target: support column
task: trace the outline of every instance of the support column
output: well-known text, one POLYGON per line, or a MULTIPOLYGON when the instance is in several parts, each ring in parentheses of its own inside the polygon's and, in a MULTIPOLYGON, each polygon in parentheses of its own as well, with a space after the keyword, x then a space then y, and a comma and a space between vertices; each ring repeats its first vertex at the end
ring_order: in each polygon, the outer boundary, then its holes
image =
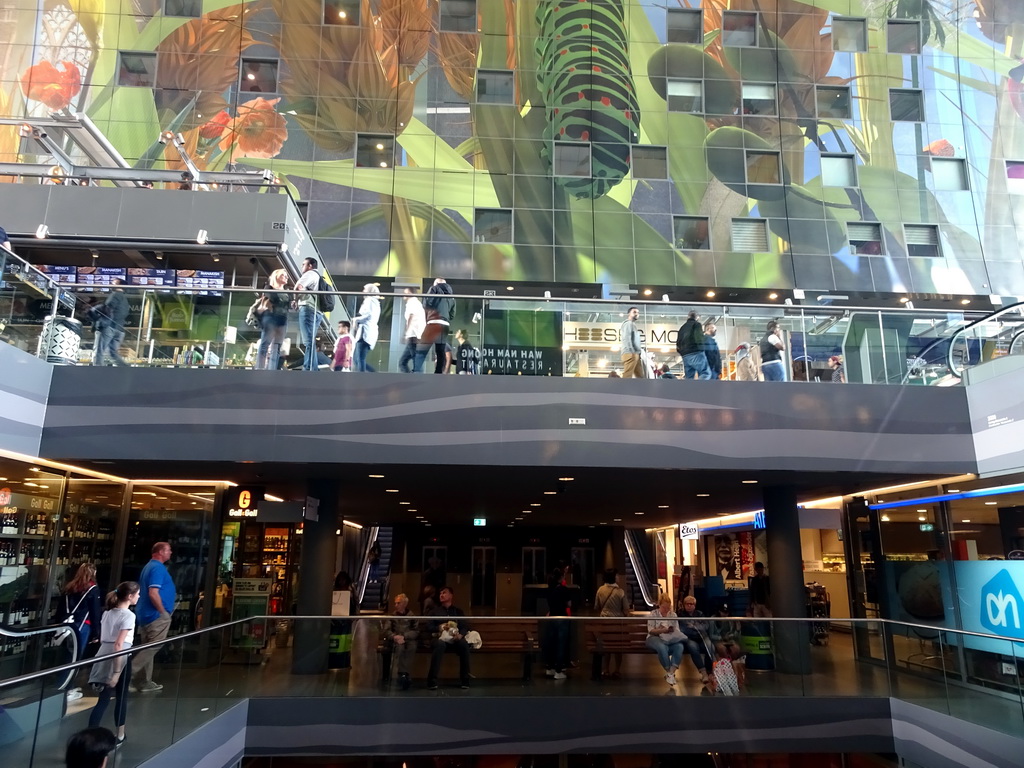
MULTIPOLYGON (((307 495, 319 500, 319 521, 305 520, 300 560, 297 611, 299 615, 330 615, 331 609, 337 541, 336 531, 341 527, 339 481, 328 479, 310 479, 307 486, 307 495)), ((294 631, 292 673, 297 674, 321 674, 327 670, 329 641, 330 620, 296 620, 294 631)))
MULTIPOLYGON (((804 584, 798 510, 795 489, 789 486, 765 487, 763 493, 767 540, 768 562, 771 590, 771 607, 774 618, 807 618, 806 591, 804 584)), ((775 622, 773 631, 776 668, 779 672, 794 674, 809 674, 811 670, 809 625, 805 622, 775 622)))

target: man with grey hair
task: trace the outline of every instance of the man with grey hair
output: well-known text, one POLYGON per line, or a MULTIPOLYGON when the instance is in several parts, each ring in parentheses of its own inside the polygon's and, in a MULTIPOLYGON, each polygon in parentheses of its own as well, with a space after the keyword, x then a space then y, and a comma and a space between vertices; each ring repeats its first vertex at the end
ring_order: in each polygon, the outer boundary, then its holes
POLYGON ((409 618, 409 598, 403 593, 394 598, 394 611, 391 618, 384 623, 383 628, 385 654, 383 659, 385 680, 390 677, 390 667, 393 656, 397 656, 398 681, 402 690, 408 690, 411 683, 410 666, 416 653, 419 633, 415 620, 409 618))
POLYGON ((620 330, 621 346, 620 350, 623 369, 622 378, 645 378, 643 354, 641 335, 636 322, 639 316, 639 309, 632 306, 628 311, 626 320, 622 324, 620 330))

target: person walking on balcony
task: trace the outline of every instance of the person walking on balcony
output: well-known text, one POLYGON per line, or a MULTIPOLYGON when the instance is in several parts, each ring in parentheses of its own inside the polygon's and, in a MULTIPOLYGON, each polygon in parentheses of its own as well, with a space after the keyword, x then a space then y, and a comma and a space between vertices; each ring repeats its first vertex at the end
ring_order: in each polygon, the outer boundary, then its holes
MULTIPOLYGON (((397 656, 397 669, 399 686, 403 690, 408 690, 411 683, 410 671, 412 662, 417 650, 419 631, 415 621, 409 618, 409 598, 404 593, 398 595, 394 601, 394 611, 391 618, 386 622, 384 634, 386 653, 397 656)), ((389 662, 391 656, 387 656, 385 663, 389 662)))
POLYGON ((354 343, 350 333, 350 323, 346 321, 340 321, 338 325, 338 338, 335 345, 332 361, 332 370, 337 371, 350 371, 353 364, 353 349, 354 343))
POLYGON ((710 379, 715 380, 721 379, 722 367, 721 353, 717 341, 714 339, 717 332, 717 326, 711 322, 707 322, 704 326, 704 352, 707 362, 710 375, 710 379))
POLYGON ((451 322, 455 317, 456 305, 453 290, 444 278, 436 278, 424 303, 426 320, 424 332, 418 341, 414 371, 421 372, 429 349, 433 346, 435 354, 435 374, 443 374, 445 370, 445 349, 451 322))
MULTIPOLYGON (((617 569, 611 568, 604 571, 604 583, 597 591, 594 602, 594 608, 600 617, 625 617, 629 615, 629 607, 628 600, 623 589, 617 584, 617 569)), ((622 653, 604 653, 602 659, 602 673, 604 677, 619 678, 622 662, 622 653)), ((626 625, 621 622, 614 622, 613 627, 624 630, 626 625)))
MULTIPOLYGON (((116 697, 115 722, 117 729, 117 745, 125 741, 125 728, 129 682, 131 675, 131 655, 124 655, 94 664, 90 673, 89 683, 100 690, 98 700, 89 717, 89 728, 99 727, 112 697, 116 697)), ((106 609, 101 622, 101 641, 97 658, 117 653, 132 647, 137 616, 129 609, 140 601, 140 584, 126 580, 107 596, 106 609)))
POLYGON ((104 357, 109 356, 115 366, 126 366, 130 365, 120 356, 120 347, 125 337, 126 323, 129 313, 129 304, 122 287, 123 281, 116 277, 112 282, 113 288, 105 301, 94 309, 94 327, 97 333, 93 365, 104 366, 104 357))
POLYGON ((676 348, 683 361, 685 379, 697 378, 704 380, 710 379, 712 375, 705 352, 706 346, 704 330, 701 325, 699 314, 692 309, 688 314, 687 319, 678 330, 676 348))
POLYGON ((303 370, 310 371, 318 371, 318 355, 316 341, 316 335, 319 325, 320 316, 317 306, 317 296, 314 292, 318 289, 320 282, 320 275, 317 270, 318 262, 313 257, 306 257, 302 263, 302 273, 295 285, 295 290, 301 292, 294 302, 298 309, 300 338, 304 350, 303 365, 303 370))
POLYGON ((408 287, 403 290, 406 295, 404 312, 405 326, 403 337, 407 343, 398 363, 399 369, 402 373, 412 373, 416 357, 417 344, 420 337, 424 333, 426 323, 425 312, 423 305, 419 298, 413 294, 413 289, 408 287))
POLYGON ((675 673, 682 661, 686 637, 680 629, 675 613, 671 608, 671 598, 666 594, 661 594, 658 605, 649 615, 646 646, 657 653, 660 664, 666 671, 664 678, 669 685, 674 686, 677 682, 675 673))
POLYGON ((277 269, 270 274, 266 289, 260 300, 265 309, 258 315, 261 332, 254 370, 277 370, 280 362, 280 349, 285 337, 287 328, 287 317, 290 301, 288 294, 284 292, 288 282, 287 272, 283 269, 277 269))
POLYGON ((463 329, 456 330, 455 338, 458 343, 457 352, 457 373, 460 375, 474 375, 478 374, 480 359, 480 351, 474 347, 468 340, 467 330, 463 329))
POLYGON ((828 366, 832 369, 831 382, 834 383, 846 383, 845 370, 841 356, 837 355, 833 355, 828 360, 828 366))
MULTIPOLYGON (((140 577, 142 592, 136 612, 139 623, 140 644, 159 642, 167 637, 176 599, 175 585, 165 565, 170 559, 172 552, 171 545, 165 541, 153 544, 151 560, 143 567, 140 577)), ((161 691, 163 686, 153 681, 153 660, 160 647, 152 647, 139 652, 136 657, 135 688, 141 693, 161 691)))
POLYGON ((638 307, 630 307, 625 320, 620 327, 620 333, 621 345, 620 350, 623 369, 622 378, 645 378, 643 351, 641 334, 637 322, 639 315, 638 307))
POLYGON ((376 284, 370 283, 364 285, 363 291, 364 297, 357 314, 353 321, 355 325, 355 339, 354 370, 361 372, 376 372, 375 368, 367 362, 367 356, 377 343, 379 334, 378 325, 381 311, 379 295, 380 291, 376 284))
POLYGON ((96 568, 92 562, 83 562, 78 568, 74 576, 64 588, 62 601, 59 606, 58 621, 68 623, 76 634, 78 642, 76 661, 85 658, 86 649, 90 642, 99 642, 102 611, 99 588, 96 583, 96 568))
POLYGON ((735 369, 735 380, 740 381, 758 381, 757 372, 751 354, 750 345, 746 342, 742 342, 735 349, 736 360, 735 369))
POLYGON ((435 691, 438 687, 437 680, 443 658, 446 652, 455 652, 459 658, 459 669, 461 688, 469 689, 470 671, 469 646, 465 638, 468 628, 464 620, 465 614, 462 610, 454 605, 454 593, 450 587, 444 586, 438 594, 439 604, 433 608, 430 615, 439 618, 432 623, 432 628, 435 635, 427 682, 428 689, 435 691))
POLYGON ((781 338, 782 328, 777 321, 772 320, 767 323, 765 335, 759 343, 761 358, 761 370, 765 381, 786 381, 785 369, 781 354, 785 348, 781 338))

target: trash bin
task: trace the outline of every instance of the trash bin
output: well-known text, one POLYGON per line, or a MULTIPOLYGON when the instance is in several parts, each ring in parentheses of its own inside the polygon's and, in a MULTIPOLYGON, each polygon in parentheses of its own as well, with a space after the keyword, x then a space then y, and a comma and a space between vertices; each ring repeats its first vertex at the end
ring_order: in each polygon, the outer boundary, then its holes
POLYGON ((49 363, 59 365, 77 365, 82 337, 82 323, 76 319, 68 317, 51 315, 44 318, 44 322, 39 340, 37 351, 37 356, 45 359, 49 363))
POLYGON ((746 669, 754 671, 769 671, 774 669, 774 659, 772 639, 769 626, 761 622, 742 622, 741 645, 746 655, 746 669))

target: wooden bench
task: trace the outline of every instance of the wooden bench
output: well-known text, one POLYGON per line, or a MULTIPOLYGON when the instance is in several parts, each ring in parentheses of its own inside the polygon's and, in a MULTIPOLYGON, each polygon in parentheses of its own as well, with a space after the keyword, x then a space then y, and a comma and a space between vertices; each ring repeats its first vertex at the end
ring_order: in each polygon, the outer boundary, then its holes
POLYGON ((635 620, 596 620, 583 622, 586 648, 592 655, 592 679, 600 680, 601 676, 603 655, 614 653, 637 654, 649 654, 653 652, 646 645, 648 634, 646 618, 635 620))
MULTIPOLYGON (((498 653, 521 653, 523 662, 523 680, 530 679, 535 654, 539 646, 538 622, 536 618, 527 618, 512 620, 500 620, 481 617, 466 617, 465 622, 469 629, 479 633, 483 644, 479 649, 471 650, 471 655, 498 653)), ((392 652, 383 635, 378 641, 377 650, 381 656, 382 682, 388 682, 391 676, 392 652)), ((432 653, 435 637, 429 629, 421 628, 417 643, 417 652, 432 653)))

